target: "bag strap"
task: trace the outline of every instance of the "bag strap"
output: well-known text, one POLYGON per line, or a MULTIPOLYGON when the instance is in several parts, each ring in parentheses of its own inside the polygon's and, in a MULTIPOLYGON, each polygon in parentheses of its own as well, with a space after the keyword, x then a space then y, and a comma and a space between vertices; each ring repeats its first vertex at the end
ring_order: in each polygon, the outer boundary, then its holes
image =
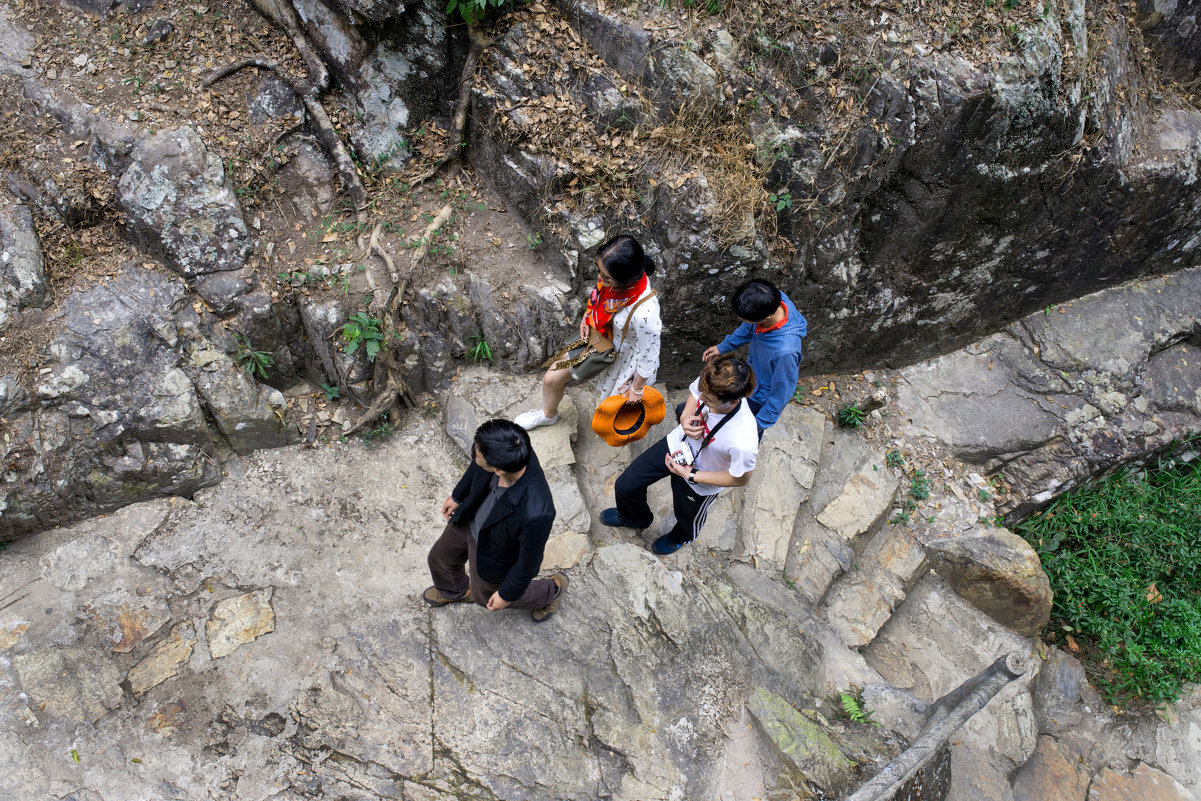
POLYGON ((700 454, 704 449, 713 439, 717 433, 725 424, 729 420, 738 413, 741 407, 743 401, 740 397, 738 404, 729 412, 717 424, 702 441, 700 447, 693 456, 694 460, 699 458, 700 454))
POLYGON ((621 342, 624 347, 629 324, 637 308, 644 302, 657 295, 657 290, 651 290, 650 293, 643 296, 631 307, 630 312, 622 326, 622 331, 621 342))

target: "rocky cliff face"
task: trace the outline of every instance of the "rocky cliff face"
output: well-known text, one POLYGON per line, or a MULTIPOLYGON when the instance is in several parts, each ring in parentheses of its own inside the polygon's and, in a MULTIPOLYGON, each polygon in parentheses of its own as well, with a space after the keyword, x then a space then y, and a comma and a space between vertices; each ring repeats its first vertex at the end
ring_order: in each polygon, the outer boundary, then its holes
POLYGON ((1140 0, 1138 6, 1140 13, 1138 23, 1155 54, 1157 62, 1166 74, 1183 83, 1188 83, 1196 79, 1201 57, 1201 43, 1198 39, 1198 5, 1190 0, 1170 2, 1151 2, 1140 0))
MULTIPOLYGON (((1165 77, 1187 74, 1189 10, 1181 5, 1146 16, 1110 3, 1051 3, 1035 8, 952 3, 938 18, 888 7, 794 8, 782 15, 739 5, 712 16, 695 9, 573 0, 543 0, 494 13, 475 32, 487 39, 470 86, 466 179, 410 192, 405 181, 443 145, 470 34, 447 17, 440 2, 296 1, 296 36, 286 36, 247 2, 205 12, 160 3, 89 3, 81 15, 61 7, 74 30, 23 25, 24 5, 0 14, 0 80, 14 115, 3 168, 10 199, 0 217, 4 250, 0 318, 15 356, 0 371, 6 454, 4 537, 163 492, 186 494, 217 479, 220 454, 331 434, 345 416, 316 395, 293 401, 278 394, 301 377, 363 402, 374 366, 338 333, 355 312, 377 314, 438 204, 452 205, 451 223, 431 236, 434 261, 411 277, 396 354, 414 390, 446 389, 463 359, 489 360, 510 369, 533 368, 571 336, 596 245, 619 230, 636 232, 663 268, 654 279, 665 301, 664 380, 691 378, 701 348, 729 328, 728 295, 752 273, 776 279, 810 319, 806 371, 903 364, 951 350, 1033 311, 1139 276, 1172 274, 1196 263, 1198 113, 1165 77), (364 209, 345 209, 339 169, 286 76, 305 74, 303 38, 333 76, 332 126, 351 147, 371 199, 364 209), (210 68, 253 55, 273 65, 207 85, 210 68), (112 346, 82 331, 113 314, 118 334, 112 346), (371 232, 396 263, 386 268, 366 245, 371 232), (120 276, 101 289, 86 286, 97 275, 120 276), (53 288, 80 290, 65 303, 53 288)), ((1180 366, 1151 350, 1147 380, 1164 390, 1180 366)), ((1189 397, 1163 396, 1164 408, 1191 409, 1189 397)), ((1099 449, 1119 460, 1138 449, 1099 449)))
POLYGON ((1175 442, 1201 430, 1201 371, 1197 357, 1201 322, 1196 305, 1201 292, 1201 271, 1193 267, 1167 278, 1139 282, 1096 294, 1031 315, 964 350, 901 370, 897 390, 899 410, 906 419, 926 421, 911 425, 910 433, 944 442, 960 457, 1006 478, 1013 489, 1002 511, 1018 520, 1055 497, 1106 470, 1170 448, 1175 442))
POLYGON ((683 359, 725 325, 724 300, 740 280, 752 274, 774 277, 810 317, 809 367, 907 363, 959 345, 1029 311, 1138 276, 1170 273, 1196 262, 1198 114, 1188 106, 1146 93, 1149 76, 1125 23, 1091 4, 1048 4, 1040 15, 1014 9, 986 46, 965 30, 932 35, 919 17, 887 11, 869 22, 833 13, 823 23, 839 37, 771 27, 769 21, 715 18, 684 23, 563 0, 502 21, 477 87, 473 153, 491 180, 524 212, 555 233, 583 272, 591 245, 605 233, 634 226, 668 267, 662 280, 672 344, 683 359), (745 192, 735 216, 727 204, 730 190, 745 192), (677 139, 655 147, 640 144, 657 133, 677 139), (749 171, 760 183, 738 183, 737 168, 749 171), (544 135, 547 114, 558 120, 555 136, 544 135), (614 192, 579 188, 609 181, 614 192), (742 163, 731 149, 747 147, 742 163))
MULTIPOLYGON (((807 363, 813 368, 908 363, 958 346, 1034 310, 1139 276, 1169 273, 1195 263, 1197 144, 1201 118, 1179 93, 1161 92, 1155 65, 1142 58, 1141 37, 1125 10, 1085 2, 989 10, 954 6, 939 23, 882 6, 880 16, 847 7, 812 20, 799 8, 786 21, 742 8, 711 17, 576 0, 548 0, 502 15, 487 31, 490 41, 475 82, 469 158, 532 227, 545 233, 580 285, 588 281, 592 247, 617 230, 635 230, 667 268, 659 280, 668 303, 668 343, 683 360, 727 323, 724 304, 733 287, 751 273, 775 277, 814 322, 807 363)), ((382 17, 401 29, 423 30, 437 11, 411 2, 402 8, 375 4, 364 14, 373 21, 344 31, 365 50, 382 17)), ((401 80, 398 99, 430 85, 431 72, 401 80)), ((388 105, 359 90, 355 96, 369 118, 388 105)), ((327 40, 333 28, 312 15, 311 27, 327 40)))

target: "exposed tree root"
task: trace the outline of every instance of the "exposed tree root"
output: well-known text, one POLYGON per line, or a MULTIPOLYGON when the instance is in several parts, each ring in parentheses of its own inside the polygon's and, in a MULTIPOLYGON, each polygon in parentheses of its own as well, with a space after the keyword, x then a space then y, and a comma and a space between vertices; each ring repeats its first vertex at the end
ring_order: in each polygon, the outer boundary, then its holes
MULTIPOLYGON (((365 252, 378 256, 383 261, 387 268, 393 285, 398 284, 400 277, 394 261, 391 256, 382 247, 379 243, 379 237, 383 227, 383 223, 377 223, 372 232, 365 252)), ((371 275, 368 271, 368 279, 371 275)), ((375 288, 372 281, 372 288, 375 288)))
POLYGON ((410 263, 410 274, 415 271, 428 252, 433 236, 441 227, 447 223, 452 213, 452 205, 447 202, 438 212, 424 231, 415 250, 410 263))
POLYGON ((277 27, 283 30, 288 34, 310 73, 311 87, 305 94, 317 94, 328 89, 330 80, 329 73, 324 63, 316 53, 304 32, 291 0, 251 0, 255 8, 277 27))
POLYGON ((246 59, 214 70, 203 79, 202 86, 208 88, 217 82, 242 70, 251 67, 272 72, 280 78, 303 103, 308 117, 314 128, 318 140, 334 160, 344 191, 355 207, 357 216, 363 215, 368 198, 353 161, 324 108, 318 98, 306 93, 307 89, 302 82, 273 62, 263 59, 246 59))
MULTIPOLYGON (((343 191, 354 208, 359 231, 364 231, 369 198, 347 149, 320 101, 320 96, 329 87, 329 71, 306 36, 292 0, 251 0, 255 7, 274 25, 288 34, 305 63, 310 74, 307 84, 272 61, 261 58, 246 59, 214 70, 202 80, 205 88, 244 69, 251 68, 269 71, 278 76, 301 101, 316 137, 335 164, 343 191)), ((372 387, 375 394, 362 416, 344 432, 350 435, 371 426, 385 413, 395 422, 402 408, 412 408, 415 404, 403 376, 403 367, 397 360, 394 346, 399 340, 400 312, 410 280, 428 253, 433 236, 451 218, 452 206, 447 204, 440 209, 422 235, 410 259, 407 272, 403 277, 393 258, 379 242, 383 223, 375 225, 367 243, 361 233, 358 243, 365 253, 377 256, 387 267, 392 286, 381 313, 381 330, 385 343, 375 358, 372 387)), ((409 183, 414 187, 430 179, 446 166, 449 177, 455 177, 461 169, 461 160, 474 77, 486 40, 473 25, 468 25, 470 45, 461 73, 446 149, 441 158, 409 183)), ((345 389, 342 377, 338 375, 331 350, 326 342, 313 343, 320 360, 332 379, 345 389)))
POLYGON ((441 157, 423 172, 409 181, 410 187, 415 187, 433 177, 446 165, 452 177, 461 167, 461 157, 474 77, 483 50, 487 42, 474 25, 468 25, 470 47, 458 82, 459 92, 456 101, 446 149, 441 157))
MULTIPOLYGON (((359 432, 374 424, 385 412, 391 421, 397 420, 402 408, 411 408, 415 405, 404 379, 401 365, 395 361, 390 345, 398 339, 398 317, 410 276, 414 275, 427 254, 435 233, 448 222, 452 213, 452 205, 446 204, 438 212, 423 233, 411 257, 407 275, 402 279, 393 261, 377 243, 381 227, 377 225, 366 248, 380 257, 387 266, 394 285, 383 310, 383 331, 387 345, 376 358, 373 382, 376 395, 360 418, 343 433, 349 435, 359 432)), ((443 167, 447 167, 449 175, 454 176, 461 168, 461 157, 475 71, 486 42, 473 25, 468 28, 471 44, 460 76, 459 87, 446 149, 442 157, 424 172, 410 181, 410 186, 415 187, 437 174, 443 167)))
MULTIPOLYGON (((396 421, 402 408, 413 408, 415 403, 403 378, 403 369, 393 355, 391 344, 399 339, 398 321, 400 308, 410 279, 416 272, 428 251, 434 235, 449 220, 452 213, 452 206, 448 203, 442 207, 424 231, 410 261, 408 273, 403 279, 393 271, 394 286, 385 304, 382 316, 382 330, 387 346, 381 349, 376 358, 373 379, 373 385, 376 395, 360 418, 345 431, 346 436, 363 430, 376 422, 383 413, 388 412, 390 420, 396 421)), ((372 235, 372 245, 378 248, 376 241, 379 226, 372 235)), ((385 262, 392 268, 391 258, 385 258, 385 262)))

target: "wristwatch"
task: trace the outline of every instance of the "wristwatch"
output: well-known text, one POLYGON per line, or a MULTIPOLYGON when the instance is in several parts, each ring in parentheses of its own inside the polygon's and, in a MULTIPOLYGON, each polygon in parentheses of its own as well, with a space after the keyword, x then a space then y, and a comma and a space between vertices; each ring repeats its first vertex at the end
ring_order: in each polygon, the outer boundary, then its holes
POLYGON ((691 484, 696 484, 697 468, 693 465, 689 474, 685 479, 691 484))

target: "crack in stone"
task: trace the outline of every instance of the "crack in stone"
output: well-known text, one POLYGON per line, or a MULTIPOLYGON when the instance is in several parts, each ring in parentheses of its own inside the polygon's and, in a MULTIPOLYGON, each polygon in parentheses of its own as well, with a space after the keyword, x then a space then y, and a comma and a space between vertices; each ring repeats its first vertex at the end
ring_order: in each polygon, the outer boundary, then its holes
POLYGON ((428 696, 428 704, 430 717, 429 726, 431 749, 431 766, 436 764, 436 687, 435 670, 434 666, 435 642, 436 637, 433 624, 433 607, 427 609, 427 630, 426 634, 427 648, 428 696))
POLYGON ((14 599, 0 606, 0 612, 18 603, 28 597, 28 593, 16 597, 12 597, 27 587, 44 580, 39 576, 32 579, 19 587, 15 588, 7 597, 14 599))

